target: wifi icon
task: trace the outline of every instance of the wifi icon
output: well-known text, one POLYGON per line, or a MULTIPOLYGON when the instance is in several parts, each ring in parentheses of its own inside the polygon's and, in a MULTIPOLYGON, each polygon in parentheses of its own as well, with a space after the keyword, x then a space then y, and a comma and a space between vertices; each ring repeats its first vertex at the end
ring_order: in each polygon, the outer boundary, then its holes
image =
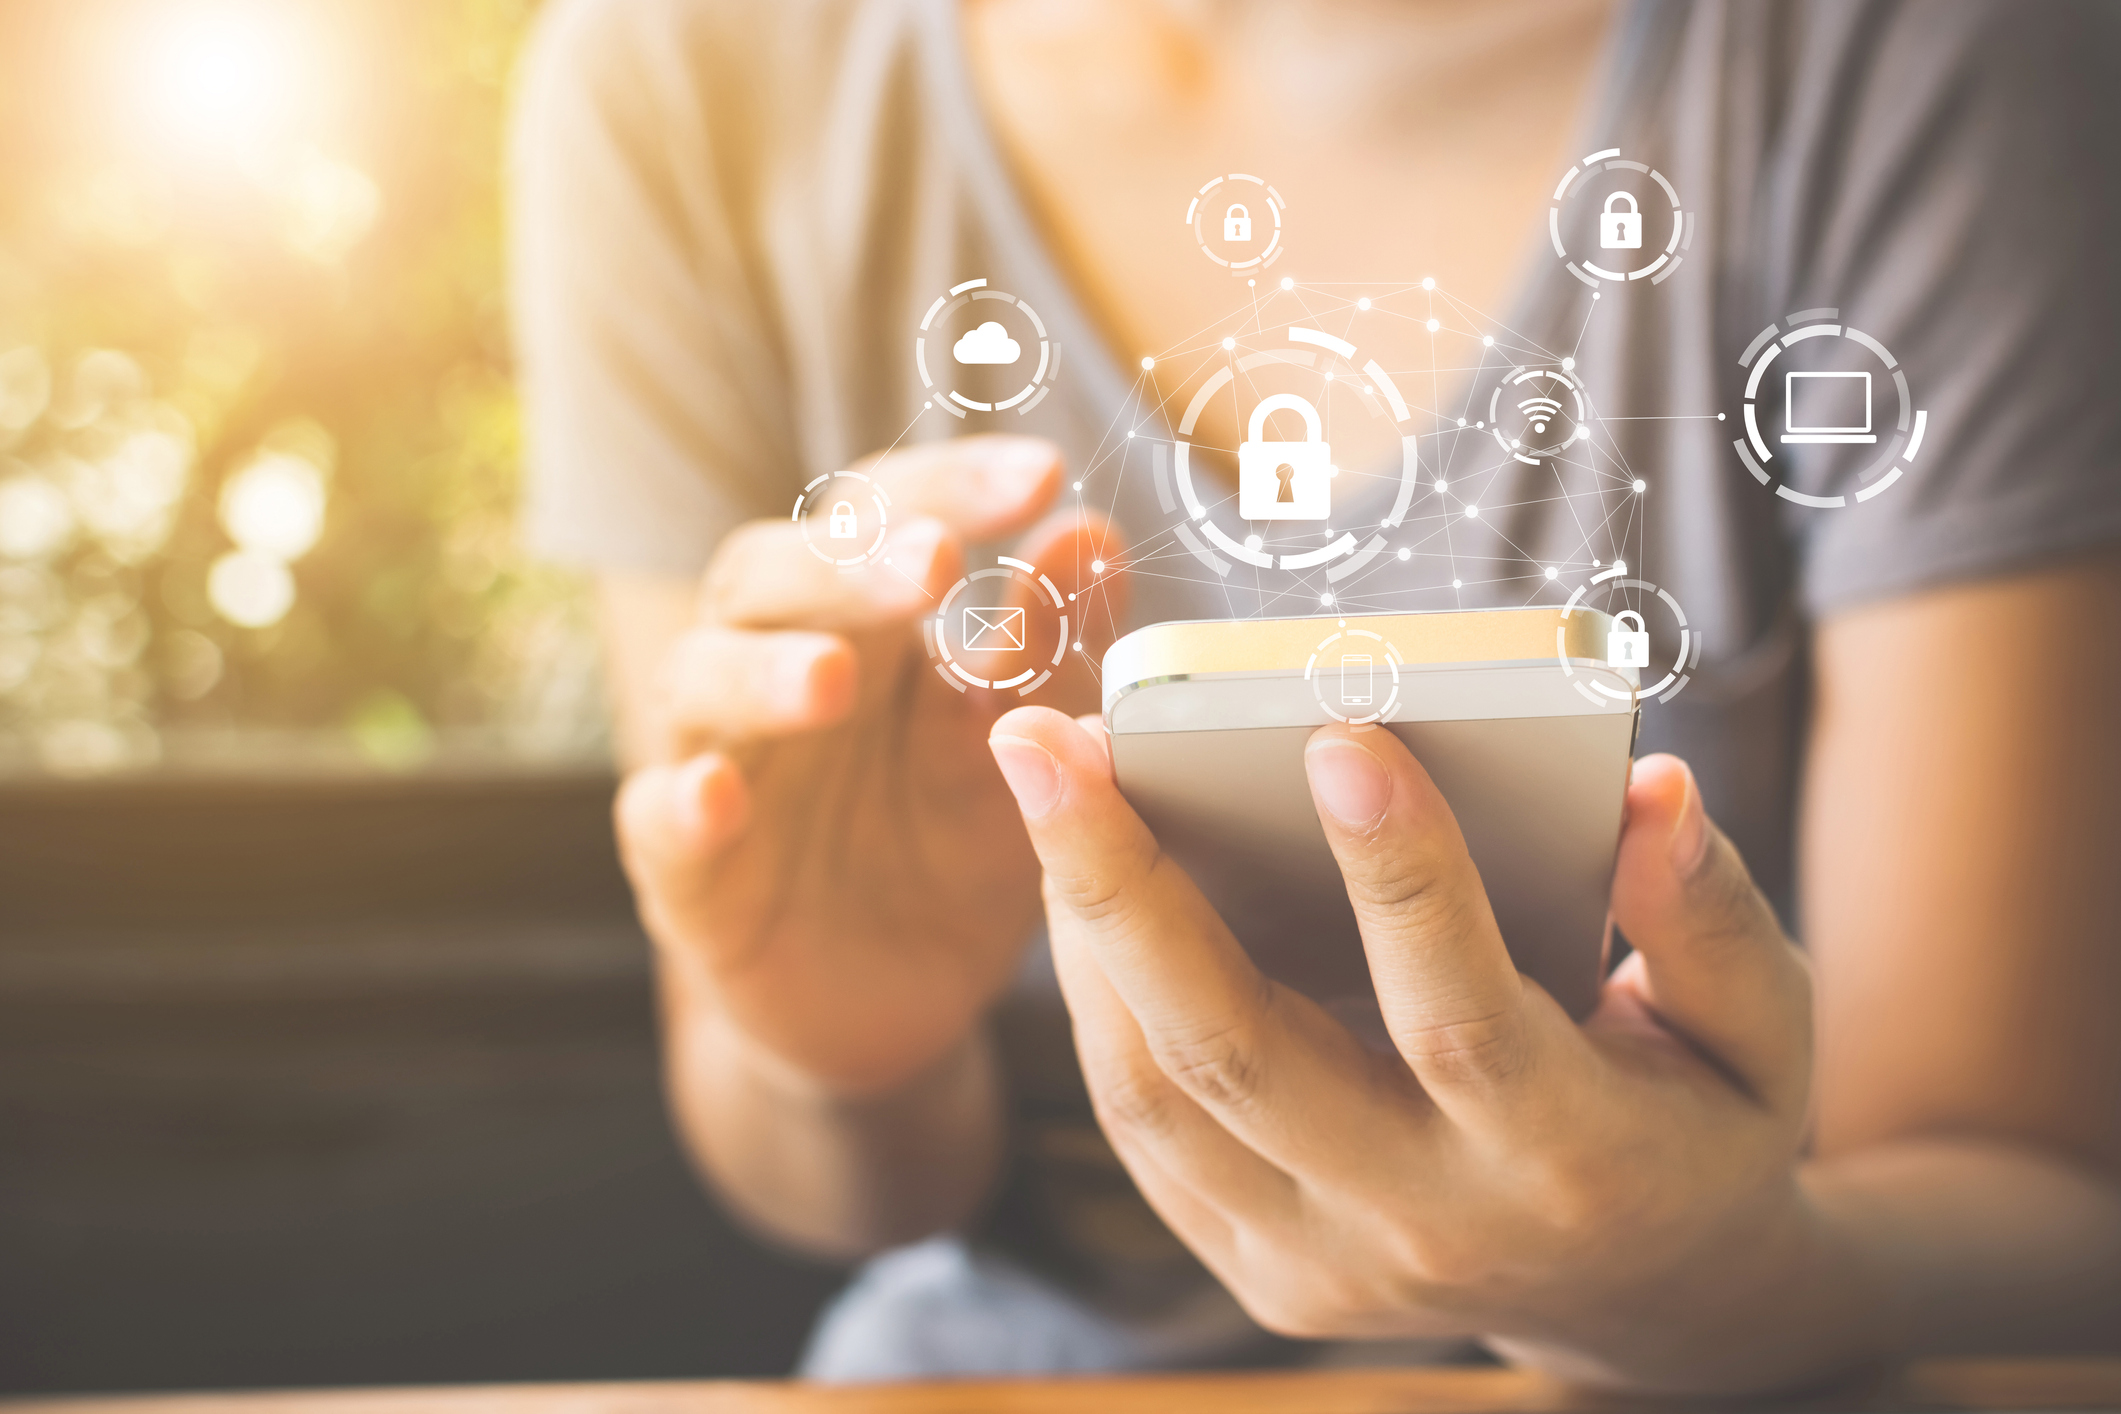
POLYGON ((1560 410, 1562 405, 1556 400, 1544 397, 1533 397, 1519 402, 1516 407, 1532 421, 1532 431, 1536 434, 1544 434, 1548 423, 1560 410))

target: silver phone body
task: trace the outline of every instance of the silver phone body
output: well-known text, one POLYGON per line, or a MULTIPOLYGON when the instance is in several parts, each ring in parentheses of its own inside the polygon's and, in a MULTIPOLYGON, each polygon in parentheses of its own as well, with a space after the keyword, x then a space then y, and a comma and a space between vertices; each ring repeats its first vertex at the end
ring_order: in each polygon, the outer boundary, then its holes
POLYGON ((1105 714, 1119 786, 1171 855, 1201 884, 1263 970, 1321 1000, 1373 995, 1351 906, 1312 801, 1303 765, 1304 743, 1329 717, 1325 701, 1353 720, 1393 705, 1378 727, 1399 737, 1428 771, 1456 818, 1514 962, 1579 1020, 1595 1007, 1604 971, 1605 922, 1636 725, 1635 669, 1609 667, 1602 649, 1612 622, 1593 610, 1534 609, 1156 624, 1123 638, 1104 656, 1105 714), (1316 646, 1338 626, 1367 630, 1390 644, 1396 665, 1376 653, 1375 680, 1325 686, 1316 646))

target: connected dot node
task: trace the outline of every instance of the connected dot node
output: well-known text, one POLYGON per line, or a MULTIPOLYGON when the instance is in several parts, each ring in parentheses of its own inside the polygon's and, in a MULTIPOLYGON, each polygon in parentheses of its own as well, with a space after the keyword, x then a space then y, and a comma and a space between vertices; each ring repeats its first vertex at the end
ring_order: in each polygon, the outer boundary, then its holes
POLYGON ((1440 319, 1432 318, 1427 320, 1425 326, 1428 331, 1432 333, 1440 331, 1441 326, 1440 319))
POLYGON ((1478 505, 1468 505, 1464 513, 1467 518, 1478 518, 1480 511, 1478 505))
POLYGON ((1152 370, 1155 365, 1155 361, 1153 357, 1144 356, 1140 361, 1141 368, 1145 371, 1152 370))
POLYGON ((1371 308, 1371 301, 1368 296, 1358 297, 1357 306, 1359 310, 1366 311, 1371 308))
POLYGON ((1639 493, 1645 492, 1647 488, 1647 481, 1642 479, 1637 479, 1632 484, 1633 491, 1639 493))
POLYGON ((1074 651, 1081 652, 1083 647, 1081 642, 1077 641, 1072 646, 1074 651))
POLYGON ((1421 287, 1426 291, 1433 291, 1436 287, 1436 282, 1433 277, 1425 277, 1421 283, 1421 287))
POLYGON ((1285 276, 1280 280, 1280 287, 1284 290, 1293 290, 1294 284, 1293 278, 1285 276))
POLYGON ((1247 283, 1248 287, 1256 287, 1256 279, 1248 278, 1247 283))
POLYGON ((1561 365, 1564 371, 1573 371, 1576 365, 1576 360, 1571 356, 1562 358, 1561 365))
POLYGON ((1448 484, 1445 479, 1439 478, 1434 483, 1436 491, 1440 493, 1447 491, 1448 484))
POLYGON ((1493 347, 1496 341, 1493 335, 1483 335, 1483 347, 1493 347))
POLYGON ((1257 552, 1263 547, 1263 538, 1257 534, 1252 534, 1247 536, 1244 543, 1247 549, 1257 552))
POLYGON ((1131 429, 1126 434, 1129 439, 1133 438, 1137 435, 1135 430, 1131 429))
POLYGON ((1544 572, 1546 579, 1551 581, 1558 579, 1558 568, 1550 566, 1546 568, 1544 572))
POLYGON ((1452 583, 1453 590, 1462 588, 1462 579, 1454 578, 1452 583))
POLYGON ((1726 419, 1726 414, 1720 411, 1717 415, 1717 420, 1722 421, 1726 419))
POLYGON ((1105 562, 1100 559, 1092 561, 1092 569, 1094 573, 1101 574, 1105 572, 1105 562))
POLYGON ((1321 593, 1320 601, 1323 606, 1331 606, 1334 602, 1334 597, 1331 592, 1321 593))
POLYGON ((1082 491, 1083 484, 1081 481, 1077 481, 1072 484, 1075 491, 1082 491))
POLYGON ((1411 559, 1411 550, 1407 548, 1402 548, 1397 551, 1397 558, 1402 561, 1406 561, 1411 559))
POLYGON ((1227 351, 1235 350, 1236 346, 1236 340, 1232 337, 1227 336, 1220 342, 1223 349, 1227 351))
POLYGON ((1461 417, 1457 419, 1457 426, 1461 428, 1465 427, 1467 423, 1465 418, 1461 417))

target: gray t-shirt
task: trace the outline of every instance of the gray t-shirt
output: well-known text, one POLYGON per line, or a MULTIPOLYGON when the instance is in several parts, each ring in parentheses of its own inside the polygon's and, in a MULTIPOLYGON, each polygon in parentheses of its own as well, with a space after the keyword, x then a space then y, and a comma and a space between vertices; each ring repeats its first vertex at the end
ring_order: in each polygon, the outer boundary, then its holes
MULTIPOLYGON (((1667 280, 1614 290, 1587 323, 1591 292, 1537 236, 1508 324, 1527 345, 1570 350, 1595 407, 1731 415, 1606 423, 1617 456, 1657 482, 1631 533, 1704 642, 1685 693, 1646 711, 1641 749, 1678 751, 1694 765, 1710 808, 1785 910, 1792 895, 1793 794, 1804 739, 1808 623, 1855 605, 2047 561, 2121 540, 2121 399, 2099 379, 2121 312, 2111 245, 2121 211, 2121 126, 2106 95, 2116 68, 2116 12, 2104 5, 1640 0, 1617 22, 1575 150, 1621 149, 1667 176, 1694 215, 1683 263, 1667 280), (1924 446, 1898 486, 1845 510, 1814 509, 1770 493, 1733 452, 1749 348, 1769 323, 1830 309, 1892 350, 1928 416, 1924 446)), ((1031 414, 986 425, 1052 436, 1080 465, 1121 421, 1135 379, 1086 319, 1013 189, 974 98, 950 0, 560 0, 545 22, 522 91, 513 168, 516 303, 531 447, 528 530, 538 551, 589 566, 693 575, 737 522, 786 514, 797 487, 897 439, 954 436, 968 425, 931 411, 911 358, 912 333, 939 292, 979 275, 1035 305, 1066 354, 1052 393, 1031 414)), ((1081 1122, 1080 1096, 1051 1070, 1067 1031, 1050 1004, 1012 1013, 1003 1028, 1022 1078, 1028 1174, 1003 1204, 1004 1226, 1041 1231, 1049 1266, 1088 1244, 1146 1254, 1151 1245, 1062 1121, 1081 1122), (1087 1223, 1052 1215, 1101 1182, 1106 1205, 1087 1223)), ((1506 512, 1453 530, 1459 555, 1527 564, 1580 552, 1584 534, 1565 501, 1537 494, 1538 468, 1504 466, 1486 499, 1506 512)), ((1135 622, 1226 615, 1233 601, 1211 571, 1180 555, 1136 586, 1135 622)), ((1804 495, 1854 495, 1859 456, 1829 448, 1787 453, 1776 475, 1804 495)), ((1475 598, 1435 580, 1394 607, 1484 607, 1566 592, 1504 577, 1475 598)), ((1148 475, 1120 485, 1116 517, 1137 541, 1171 528, 1148 475)))

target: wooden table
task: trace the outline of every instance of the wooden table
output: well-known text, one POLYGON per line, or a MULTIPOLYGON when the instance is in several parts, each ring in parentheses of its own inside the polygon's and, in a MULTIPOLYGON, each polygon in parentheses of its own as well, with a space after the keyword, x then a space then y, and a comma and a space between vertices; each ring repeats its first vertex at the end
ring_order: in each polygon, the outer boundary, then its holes
MULTIPOLYGON (((95 1398, 0 1402, 5 1414, 476 1414, 1492 1414, 1641 1409, 1646 1401, 1584 1395, 1528 1373, 1497 1369, 1405 1368, 1114 1378, 1070 1378, 867 1386, 823 1386, 778 1382, 728 1382, 494 1386, 95 1398)), ((1934 1362, 1916 1365, 1890 1383, 1750 1408, 1857 1411, 2121 1410, 2121 1360, 2058 1362, 1934 1362)), ((1685 1400, 1662 1408, 1701 1410, 1734 1406, 1685 1400)))

